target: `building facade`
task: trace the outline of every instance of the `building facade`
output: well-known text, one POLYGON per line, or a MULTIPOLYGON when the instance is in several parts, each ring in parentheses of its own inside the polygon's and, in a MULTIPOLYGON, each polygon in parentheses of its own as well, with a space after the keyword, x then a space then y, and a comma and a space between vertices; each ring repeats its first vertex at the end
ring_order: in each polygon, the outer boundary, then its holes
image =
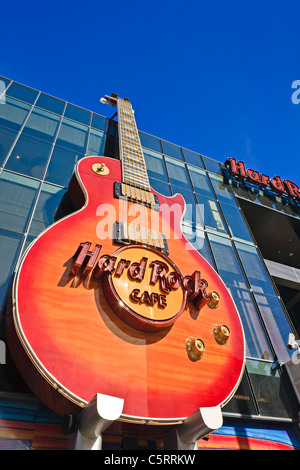
MULTIPOLYGON (((219 274, 232 295, 242 321, 246 342, 246 369, 238 390, 223 410, 224 426, 198 442, 200 449, 299 449, 299 393, 300 367, 295 348, 291 349, 286 345, 291 332, 297 341, 300 331, 299 305, 300 301, 300 201, 291 193, 276 190, 276 185, 260 187, 255 169, 250 170, 252 178, 241 178, 241 166, 234 174, 226 160, 219 162, 140 131, 140 137, 151 187, 163 195, 170 196, 180 192, 188 205, 181 226, 186 237, 219 274)), ((0 449, 65 449, 68 437, 62 432, 62 418, 53 413, 33 395, 21 378, 6 347, 5 308, 14 274, 27 247, 38 235, 56 219, 72 210, 68 200, 68 185, 76 163, 85 156, 102 155, 118 158, 118 127, 115 121, 28 87, 4 77, 0 77, 2 84, 0 102, 0 252, 1 265, 0 302, 1 307, 0 324, 0 449)), ((120 435, 106 434, 104 440, 104 449, 121 449, 124 441, 120 435)), ((159 435, 156 439, 139 438, 138 448, 159 449, 163 445, 159 435)))

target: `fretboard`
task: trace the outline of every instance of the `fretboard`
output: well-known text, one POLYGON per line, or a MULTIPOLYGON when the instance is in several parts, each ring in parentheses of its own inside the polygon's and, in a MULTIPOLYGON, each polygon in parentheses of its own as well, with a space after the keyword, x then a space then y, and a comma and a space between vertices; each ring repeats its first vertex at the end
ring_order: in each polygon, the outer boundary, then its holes
POLYGON ((118 118, 119 142, 120 157, 122 164, 122 178, 124 183, 134 187, 148 191, 150 191, 150 187, 146 165, 140 141, 133 110, 130 102, 126 99, 118 98, 117 106, 118 118))

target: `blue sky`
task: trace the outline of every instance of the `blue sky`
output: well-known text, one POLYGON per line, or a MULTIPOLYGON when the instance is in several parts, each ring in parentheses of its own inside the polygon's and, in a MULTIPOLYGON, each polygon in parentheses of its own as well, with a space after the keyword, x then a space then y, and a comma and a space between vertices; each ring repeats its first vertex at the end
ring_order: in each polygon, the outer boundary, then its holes
POLYGON ((300 1, 241 0, 154 1, 76 2, 54 0, 50 2, 4 3, 1 7, 1 63, 0 74, 104 115, 111 116, 114 109, 99 103, 100 96, 114 92, 130 99, 134 108, 139 129, 210 157, 223 161, 230 156, 244 161, 246 166, 272 176, 277 175, 295 182, 300 186, 300 106, 292 103, 292 83, 300 78, 300 1))

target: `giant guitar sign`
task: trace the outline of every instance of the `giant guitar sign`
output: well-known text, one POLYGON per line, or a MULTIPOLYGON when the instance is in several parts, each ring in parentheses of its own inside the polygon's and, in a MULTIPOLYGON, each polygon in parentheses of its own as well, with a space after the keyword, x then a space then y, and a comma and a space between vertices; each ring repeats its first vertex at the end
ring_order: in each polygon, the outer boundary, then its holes
POLYGON ((151 189, 132 108, 129 100, 113 95, 105 100, 117 108, 121 160, 94 155, 79 160, 69 186, 69 192, 76 211, 50 226, 32 243, 25 254, 15 278, 12 292, 11 307, 7 313, 7 325, 10 348, 15 362, 31 388, 48 406, 61 415, 84 407, 97 393, 125 399, 120 420, 139 423, 164 424, 186 419, 200 407, 223 406, 231 397, 239 384, 244 370, 245 350, 244 335, 239 315, 230 294, 219 276, 204 258, 188 243, 181 230, 181 219, 186 206, 182 196, 165 197, 151 189))

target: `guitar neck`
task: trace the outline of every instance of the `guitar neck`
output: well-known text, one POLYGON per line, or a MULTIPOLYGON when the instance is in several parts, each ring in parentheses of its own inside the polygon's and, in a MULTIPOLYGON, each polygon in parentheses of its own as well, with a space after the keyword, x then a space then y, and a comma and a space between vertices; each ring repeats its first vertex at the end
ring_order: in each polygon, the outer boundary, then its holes
POLYGON ((118 97, 117 102, 118 121, 119 139, 119 148, 122 165, 122 175, 123 183, 143 190, 150 191, 150 186, 144 157, 136 124, 133 110, 130 102, 126 99, 118 97))

